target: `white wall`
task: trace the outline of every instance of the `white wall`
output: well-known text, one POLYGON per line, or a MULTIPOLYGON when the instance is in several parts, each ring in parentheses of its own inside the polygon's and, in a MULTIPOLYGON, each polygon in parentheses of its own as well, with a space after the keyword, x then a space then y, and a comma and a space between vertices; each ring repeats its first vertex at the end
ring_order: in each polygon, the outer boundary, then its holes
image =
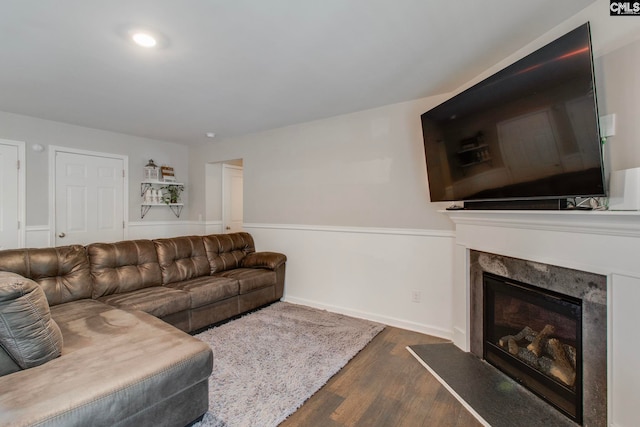
MULTIPOLYGON (((195 183, 203 180, 206 163, 219 162, 242 157, 244 168, 245 196, 244 210, 246 222, 321 225, 406 228, 451 229, 451 223, 436 212, 436 208, 429 203, 420 119, 420 115, 428 106, 437 104, 437 99, 423 99, 249 135, 219 141, 190 150, 190 181, 195 183)), ((204 186, 194 187, 192 193, 192 214, 197 215, 205 210, 204 186)))
POLYGON ((185 206, 181 220, 189 217, 188 154, 182 145, 126 135, 4 112, 0 112, 0 138, 26 142, 26 206, 27 246, 48 246, 48 239, 49 201, 49 149, 50 145, 128 156, 129 184, 129 211, 126 217, 135 227, 135 222, 146 222, 161 221, 165 223, 179 220, 168 209, 158 208, 152 209, 142 221, 140 217, 140 182, 143 176, 143 167, 151 157, 158 164, 168 164, 174 167, 178 181, 186 183, 187 190, 183 195, 185 206), (40 144, 46 149, 42 152, 36 152, 30 148, 35 144, 40 144))
POLYGON ((599 106, 601 115, 616 113, 616 135, 608 138, 605 153, 606 164, 610 171, 640 167, 640 121, 637 117, 640 113, 640 76, 638 72, 640 68, 640 41, 637 40, 601 57, 596 61, 596 71, 598 78, 598 92, 599 106))

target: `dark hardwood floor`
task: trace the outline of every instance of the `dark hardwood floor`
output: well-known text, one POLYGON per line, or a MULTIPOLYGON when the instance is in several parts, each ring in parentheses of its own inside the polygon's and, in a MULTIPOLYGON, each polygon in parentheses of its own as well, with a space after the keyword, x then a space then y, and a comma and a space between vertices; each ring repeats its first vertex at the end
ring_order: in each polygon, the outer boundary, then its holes
POLYGON ((393 327, 387 327, 377 336, 337 374, 299 409, 279 426, 283 427, 304 426, 337 427, 342 426, 388 426, 473 427, 482 425, 407 351, 406 346, 410 345, 445 342, 438 338, 393 327))

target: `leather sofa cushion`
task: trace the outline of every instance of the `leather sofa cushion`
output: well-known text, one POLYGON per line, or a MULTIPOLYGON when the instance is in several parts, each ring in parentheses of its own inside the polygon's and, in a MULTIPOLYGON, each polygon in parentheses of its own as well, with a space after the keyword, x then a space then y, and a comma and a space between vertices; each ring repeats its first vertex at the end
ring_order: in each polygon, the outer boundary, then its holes
POLYGON ((241 262, 247 254, 255 252, 255 247, 253 239, 249 233, 243 232, 237 233, 219 234, 204 236, 203 240, 210 267, 210 274, 240 267, 241 262))
POLYGON ((219 276, 231 278, 238 280, 239 286, 239 294, 242 295, 253 291, 259 289, 270 286, 275 286, 277 281, 276 272, 271 270, 258 268, 239 268, 226 271, 220 273, 216 273, 216 276, 219 276))
MULTIPOLYGON (((160 320, 139 311, 129 312, 111 307, 94 300, 84 300, 52 307, 51 314, 60 326, 65 340, 63 356, 47 363, 46 371, 25 370, 0 378, 0 418, 11 425, 66 426, 162 425, 162 423, 146 423, 136 417, 158 404, 179 395, 194 385, 207 380, 212 368, 212 351, 208 345, 160 320)), ((178 412, 182 409, 176 405, 174 411, 178 412)), ((166 419, 165 424, 170 425, 172 420, 166 419)))
POLYGON ((187 281, 177 282, 167 285, 168 288, 178 289, 188 292, 191 300, 191 304, 190 308, 195 308, 199 307, 239 295, 239 284, 237 280, 225 277, 207 276, 203 276, 198 278, 192 279, 187 281))
POLYGON ((254 268, 266 268, 271 270, 275 270, 281 265, 285 263, 287 259, 285 255, 280 253, 262 251, 264 252, 256 252, 248 254, 242 261, 240 265, 241 267, 254 268))
POLYGON ((17 274, 8 272, 0 272, 0 345, 21 369, 28 369, 42 364, 60 356, 62 350, 63 338, 59 327, 51 317, 45 294, 38 284, 17 274))
POLYGON ((99 297, 116 293, 123 293, 154 286, 160 286, 163 281, 154 243, 150 240, 132 240, 113 243, 97 243, 87 246, 87 252, 90 262, 91 273, 93 277, 94 283, 92 295, 94 299, 99 297))
POLYGON ((142 311, 157 317, 162 317, 190 309, 191 301, 189 293, 181 290, 164 287, 150 287, 125 293, 108 295, 98 298, 98 301, 123 309, 142 311))
POLYGON ((198 236, 185 236, 165 239, 156 239, 154 242, 162 275, 162 283, 165 285, 172 283, 191 279, 209 274, 209 262, 206 255, 202 237, 198 236))
POLYGON ((35 281, 42 287, 50 306, 86 298, 91 298, 92 290, 89 262, 84 247, 79 245, 72 245, 60 247, 33 249, 20 249, 0 251, 0 270, 13 272, 35 281))

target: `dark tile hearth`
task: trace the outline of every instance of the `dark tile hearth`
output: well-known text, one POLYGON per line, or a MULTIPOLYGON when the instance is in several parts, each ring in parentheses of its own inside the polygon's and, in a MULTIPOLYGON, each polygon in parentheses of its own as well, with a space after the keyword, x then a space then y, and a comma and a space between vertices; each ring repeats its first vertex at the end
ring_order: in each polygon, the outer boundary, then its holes
POLYGON ((426 366, 438 376, 443 383, 451 389, 488 424, 493 427, 533 427, 537 426, 554 427, 573 427, 577 425, 538 397, 501 372, 472 354, 464 352, 451 343, 409 346, 413 353, 419 357, 426 366))

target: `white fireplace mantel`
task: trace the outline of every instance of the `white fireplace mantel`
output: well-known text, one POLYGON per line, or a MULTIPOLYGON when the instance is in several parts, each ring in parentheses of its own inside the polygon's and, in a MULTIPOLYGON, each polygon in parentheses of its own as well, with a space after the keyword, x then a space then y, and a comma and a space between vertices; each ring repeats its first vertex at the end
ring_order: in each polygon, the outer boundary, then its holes
POLYGON ((469 294, 469 250, 476 250, 605 275, 607 279, 608 345, 608 415, 609 425, 619 427, 640 425, 640 413, 637 409, 637 397, 640 393, 640 341, 637 335, 637 326, 640 322, 640 212, 588 211, 465 211, 442 211, 456 224, 456 241, 454 257, 454 272, 453 319, 454 343, 463 350, 469 351, 469 294))
POLYGON ((640 237, 640 212, 634 211, 594 211, 572 210, 553 211, 539 210, 494 211, 486 210, 456 210, 452 211, 443 211, 457 224, 491 225, 501 227, 573 232, 583 233, 640 237))

